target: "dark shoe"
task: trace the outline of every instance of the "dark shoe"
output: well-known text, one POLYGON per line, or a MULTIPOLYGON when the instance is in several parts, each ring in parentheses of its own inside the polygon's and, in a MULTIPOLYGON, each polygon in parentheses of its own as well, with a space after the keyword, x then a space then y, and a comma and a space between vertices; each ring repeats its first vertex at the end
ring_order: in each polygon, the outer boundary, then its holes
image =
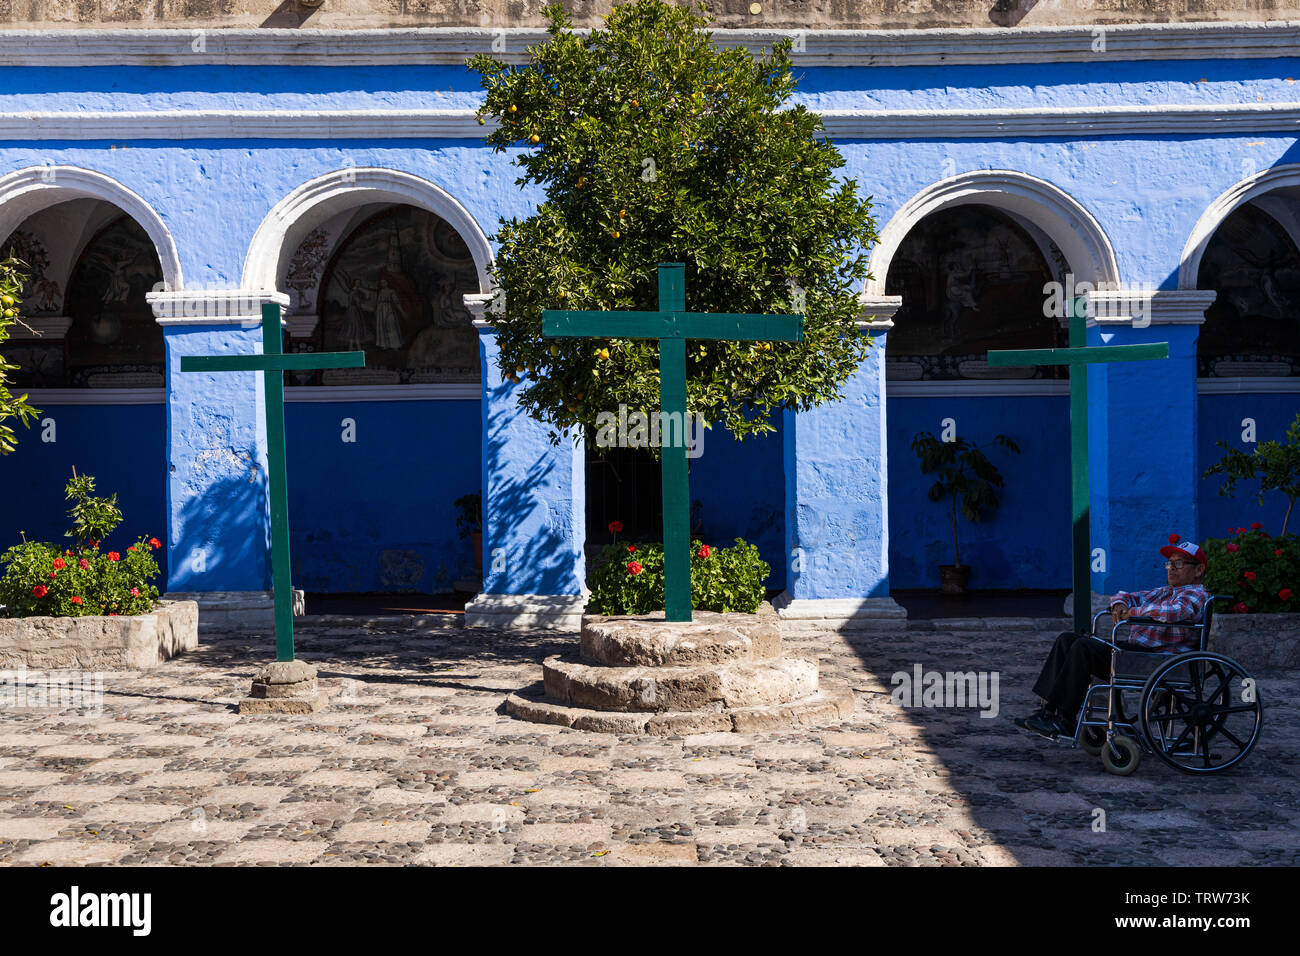
POLYGON ((1040 715, 1034 715, 1026 719, 1023 725, 1026 729, 1052 740, 1068 732, 1064 727, 1060 718, 1054 715, 1045 713, 1040 715))
POLYGON ((1041 707, 1027 717, 1019 717, 1013 718, 1013 723, 1017 726, 1023 729, 1032 729, 1029 725, 1029 721, 1034 720, 1038 720, 1049 716, 1049 712, 1045 707, 1041 707))

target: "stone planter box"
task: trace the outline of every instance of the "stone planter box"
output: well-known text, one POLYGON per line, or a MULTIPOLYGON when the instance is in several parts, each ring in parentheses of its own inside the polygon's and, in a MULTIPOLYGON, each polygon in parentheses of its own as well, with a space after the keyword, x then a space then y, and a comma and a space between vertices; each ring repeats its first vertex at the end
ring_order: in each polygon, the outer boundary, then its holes
POLYGON ((1208 643, 1209 649, 1232 657, 1249 671, 1254 669, 1300 667, 1300 613, 1244 614, 1215 614, 1208 643))
POLYGON ((152 613, 125 617, 90 616, 69 618, 55 617, 32 617, 0 620, 0 669, 70 669, 92 671, 123 670, 142 670, 155 667, 175 655, 198 647, 198 605, 192 601, 164 601, 152 613))

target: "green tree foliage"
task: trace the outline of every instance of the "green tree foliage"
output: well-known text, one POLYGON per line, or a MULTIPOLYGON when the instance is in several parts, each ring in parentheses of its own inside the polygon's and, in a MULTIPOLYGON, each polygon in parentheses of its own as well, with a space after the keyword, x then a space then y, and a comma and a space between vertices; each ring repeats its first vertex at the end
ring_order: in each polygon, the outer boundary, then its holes
MULTIPOLYGON (((961 566, 957 518, 959 509, 962 516, 973 522, 978 522, 998 509, 1000 502, 995 490, 1005 485, 1002 476, 980 447, 960 437, 945 442, 926 431, 914 436, 911 447, 920 460, 922 474, 935 474, 935 482, 928 491, 929 500, 939 502, 951 497, 951 517, 954 542, 954 565, 961 566)), ((1007 451, 1018 454, 1020 450, 1017 444, 1007 436, 998 434, 993 441, 1007 451)))
POLYGON ((1266 492, 1278 490, 1287 498, 1288 504, 1281 528, 1281 535, 1286 536, 1290 516, 1300 492, 1300 413, 1288 428, 1285 442, 1269 441, 1258 443, 1250 454, 1232 448, 1221 438, 1216 444, 1227 452, 1220 461, 1205 471, 1203 478, 1221 474, 1225 479, 1219 490, 1220 496, 1231 496, 1240 480, 1259 480, 1260 484, 1257 500, 1262 506, 1266 492))
POLYGON ((493 279, 501 291, 493 305, 502 372, 513 381, 529 378, 519 400, 531 416, 558 426, 595 425, 596 415, 623 405, 645 413, 658 407, 658 348, 655 340, 542 339, 542 309, 644 310, 657 308, 657 264, 685 262, 688 311, 805 314, 803 343, 691 342, 688 348, 688 410, 725 425, 738 437, 772 430, 766 418, 773 408, 805 409, 836 398, 871 346, 855 325, 862 313, 856 290, 868 276, 865 251, 876 237, 869 199, 858 198, 855 181, 833 175, 845 161, 824 136, 820 118, 802 106, 786 107, 794 88, 788 40, 775 44, 769 57, 715 48, 704 29, 711 17, 656 0, 614 7, 602 30, 577 36, 559 4, 547 6, 549 41, 530 49, 531 62, 515 68, 482 54, 469 60, 487 94, 478 118, 497 121, 486 141, 498 152, 510 151, 524 171, 517 184, 541 186, 545 199, 527 220, 502 220, 493 279))
MULTIPOLYGON (((12 255, 12 250, 8 257, 0 261, 0 345, 9 338, 11 328, 17 320, 23 286, 29 277, 25 270, 27 264, 12 255)), ((0 455, 11 453, 16 448, 16 436, 12 428, 4 422, 15 417, 25 426, 41 411, 27 404, 27 394, 15 396, 10 392, 6 381, 7 373, 16 370, 19 366, 8 364, 0 355, 0 455)))

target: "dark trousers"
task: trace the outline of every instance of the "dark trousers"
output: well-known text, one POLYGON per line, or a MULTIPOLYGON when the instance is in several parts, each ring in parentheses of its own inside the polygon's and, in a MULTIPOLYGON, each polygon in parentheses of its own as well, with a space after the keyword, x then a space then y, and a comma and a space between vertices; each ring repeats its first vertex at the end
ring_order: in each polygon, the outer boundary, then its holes
MULTIPOLYGON (((1071 723, 1077 717, 1093 677, 1109 678, 1111 648, 1094 638, 1070 632, 1062 632, 1058 637, 1033 688, 1034 692, 1044 699, 1048 708, 1062 715, 1071 723)), ((1118 646, 1125 650, 1141 650, 1138 645, 1121 642, 1118 646)))

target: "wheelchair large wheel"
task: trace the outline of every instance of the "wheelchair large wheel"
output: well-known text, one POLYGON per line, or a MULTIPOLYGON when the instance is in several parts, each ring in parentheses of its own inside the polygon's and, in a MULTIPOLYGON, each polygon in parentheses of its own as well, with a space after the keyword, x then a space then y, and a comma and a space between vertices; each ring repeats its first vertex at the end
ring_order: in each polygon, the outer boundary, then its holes
POLYGON ((1211 773, 1225 770, 1242 760, 1256 744, 1262 727, 1262 708, 1255 682, 1236 661, 1219 653, 1195 651, 1178 655, 1153 671, 1143 689, 1140 708, 1140 728, 1151 750, 1170 766, 1188 773, 1211 773))

